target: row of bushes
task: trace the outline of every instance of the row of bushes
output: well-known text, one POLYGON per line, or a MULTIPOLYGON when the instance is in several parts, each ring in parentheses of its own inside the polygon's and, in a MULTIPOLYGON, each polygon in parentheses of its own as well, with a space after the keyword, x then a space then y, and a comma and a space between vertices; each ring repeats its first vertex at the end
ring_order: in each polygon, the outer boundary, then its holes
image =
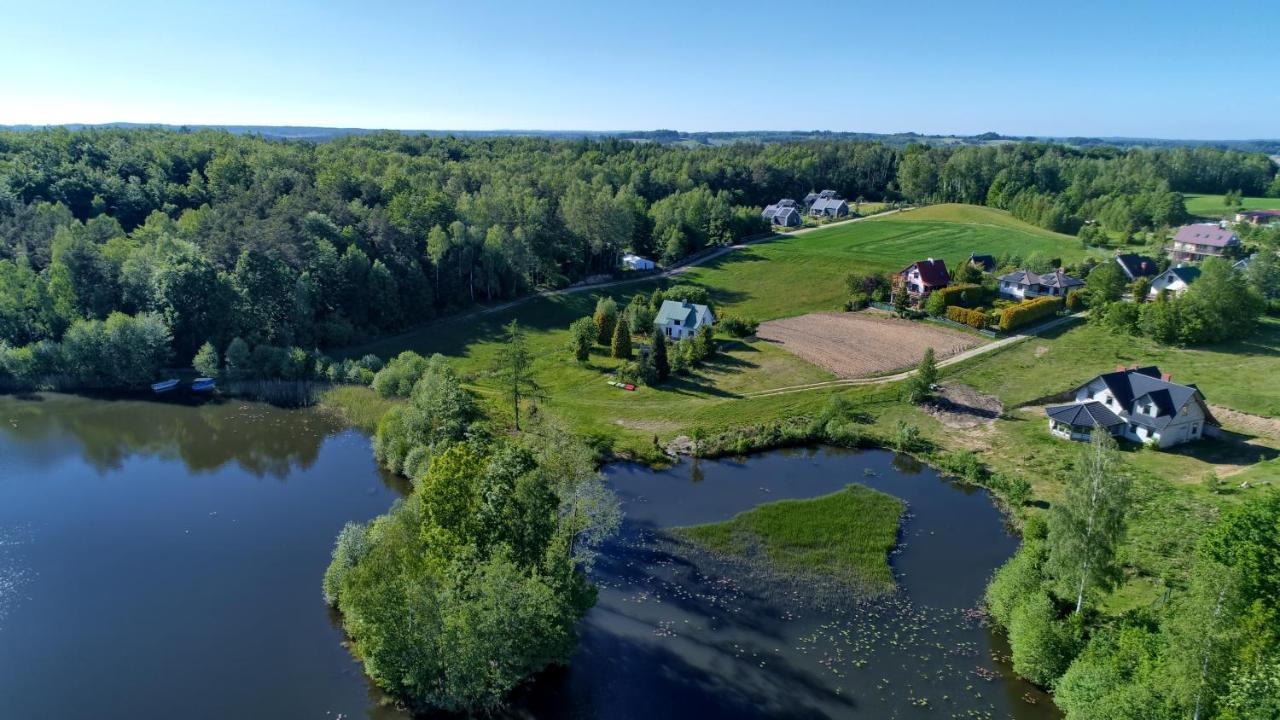
POLYGON ((942 304, 943 308, 958 306, 966 308, 972 308, 986 304, 992 294, 991 290, 977 284, 955 284, 936 291, 930 295, 931 299, 936 296, 942 304))
POLYGON ((951 306, 946 308, 946 313, 945 317, 949 320, 969 326, 978 329, 984 329, 990 325, 991 319, 988 313, 981 309, 969 309, 958 306, 951 306))
POLYGON ((1043 318, 1053 315, 1060 311, 1062 307, 1062 299, 1057 297, 1044 296, 1016 304, 1003 310, 1000 316, 1000 327, 1003 332, 1023 327, 1043 318))

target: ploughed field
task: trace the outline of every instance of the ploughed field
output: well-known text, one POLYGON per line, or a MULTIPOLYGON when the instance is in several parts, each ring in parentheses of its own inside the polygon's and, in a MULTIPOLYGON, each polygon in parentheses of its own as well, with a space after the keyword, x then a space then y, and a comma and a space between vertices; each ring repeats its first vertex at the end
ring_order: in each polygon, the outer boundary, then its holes
POLYGON ((927 348, 932 347, 939 361, 982 344, 980 337, 936 325, 893 318, 869 312, 847 313, 821 312, 766 322, 759 326, 756 337, 777 344, 799 357, 845 378, 867 377, 887 373, 909 367, 919 361, 927 348))

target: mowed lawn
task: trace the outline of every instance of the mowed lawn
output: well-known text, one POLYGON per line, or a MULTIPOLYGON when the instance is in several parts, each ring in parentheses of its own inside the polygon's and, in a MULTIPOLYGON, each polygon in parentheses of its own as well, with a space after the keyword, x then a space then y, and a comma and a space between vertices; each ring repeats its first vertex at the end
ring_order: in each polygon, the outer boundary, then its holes
MULTIPOLYGON (((897 270, 916 259, 932 256, 958 261, 973 252, 994 254, 1043 252, 1071 261, 1084 255, 1076 239, 1029 226, 998 210, 956 205, 941 205, 804 233, 736 250, 711 263, 665 281, 642 281, 597 291, 537 298, 502 311, 443 320, 408 333, 347 350, 347 356, 371 352, 387 359, 404 350, 445 354, 469 383, 488 398, 498 399, 492 376, 505 325, 514 319, 527 331, 542 392, 539 406, 566 420, 577 430, 610 438, 619 450, 652 452, 654 435, 664 440, 697 427, 710 431, 812 413, 835 389, 764 398, 743 398, 744 393, 836 379, 834 375, 766 341, 722 339, 723 354, 689 378, 676 378, 662 387, 626 392, 606 385, 607 375, 619 364, 600 346, 585 366, 574 362, 567 351, 569 323, 592 313, 598 297, 608 293, 624 306, 634 294, 677 283, 707 286, 721 315, 732 313, 764 320, 838 308, 846 297, 845 277, 852 271, 897 270)), ((844 390, 889 411, 895 400, 894 389, 870 388, 844 390)))
POLYGON ((1229 214, 1233 216, 1238 206, 1247 209, 1280 209, 1280 198, 1246 197, 1242 198, 1239 205, 1233 205, 1229 208, 1223 204, 1223 195, 1185 195, 1184 200, 1187 211, 1193 215, 1205 217, 1225 217, 1229 214))
POLYGON ((1032 340, 979 357, 950 370, 951 377, 998 397, 1007 405, 1024 404, 1044 396, 1072 389, 1098 374, 1114 370, 1117 365, 1155 365, 1172 374, 1175 381, 1197 384, 1211 403, 1258 415, 1280 417, 1280 319, 1263 317, 1254 334, 1215 345, 1186 348, 1163 346, 1143 338, 1116 335, 1084 322, 1064 326, 1032 340))
POLYGON ((1070 262, 1082 259, 1085 252, 1076 238, 1048 231, 1017 220, 1004 211, 975 206, 948 204, 911 210, 881 217, 830 227, 740 249, 684 273, 681 282, 693 282, 711 288, 716 305, 722 311, 765 320, 839 308, 847 297, 846 278, 853 271, 898 271, 917 259, 942 258, 951 266, 973 253, 999 256, 1008 252, 1026 257, 1037 252, 1070 262))

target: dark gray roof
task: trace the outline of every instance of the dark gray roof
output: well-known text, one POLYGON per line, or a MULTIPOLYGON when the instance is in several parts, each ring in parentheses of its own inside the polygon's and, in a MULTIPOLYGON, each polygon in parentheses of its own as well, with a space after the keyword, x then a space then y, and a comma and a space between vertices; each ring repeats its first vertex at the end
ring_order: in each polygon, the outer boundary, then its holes
POLYGON ((1116 261, 1130 279, 1147 276, 1153 276, 1157 274, 1157 264, 1154 259, 1140 254, 1125 253, 1116 255, 1116 261))
POLYGON ((1198 267, 1192 266, 1181 265, 1169 269, 1170 273, 1175 275, 1182 280, 1185 284, 1189 285, 1199 278, 1201 271, 1198 267))
POLYGON ((839 195, 836 190, 825 189, 819 193, 817 197, 824 199, 839 199, 839 195))
POLYGON ((1106 408, 1102 403, 1095 401, 1088 401, 1047 407, 1046 414, 1053 420, 1076 427, 1090 428, 1095 427, 1101 427, 1108 428, 1126 424, 1124 420, 1106 408))
POLYGON ((995 269, 996 265, 996 259, 990 254, 979 255, 971 253, 968 262, 980 266, 985 272, 989 272, 995 269))
POLYGON ((1025 270, 1018 270, 999 277, 1000 282, 1008 282, 1020 285, 1038 285, 1049 287, 1067 288, 1086 285, 1084 281, 1065 274, 1060 268, 1051 273, 1041 275, 1025 270))
MULTIPOLYGON (((1162 429, 1176 418, 1181 408, 1189 402, 1203 402, 1196 397, 1201 394, 1195 384, 1183 385, 1165 379, 1157 366, 1146 366, 1107 373, 1099 376, 1115 398, 1128 414, 1130 422, 1155 429, 1162 429), (1146 404, 1147 399, 1155 406, 1155 416, 1139 412, 1146 404)), ((1206 406, 1201 405, 1207 420, 1216 423, 1206 406)))

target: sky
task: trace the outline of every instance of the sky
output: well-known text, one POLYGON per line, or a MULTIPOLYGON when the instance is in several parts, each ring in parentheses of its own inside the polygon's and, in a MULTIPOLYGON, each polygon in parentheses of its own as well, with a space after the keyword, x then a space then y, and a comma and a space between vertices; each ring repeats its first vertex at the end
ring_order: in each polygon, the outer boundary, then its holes
POLYGON ((801 4, 706 0, 488 2, 231 0, 205 1, 0 0, 0 124, 104 123, 236 124, 415 129, 674 130, 814 130, 1063 136, 1114 136, 1198 139, 1280 138, 1280 0, 1234 0, 954 2, 840 2, 801 4))

